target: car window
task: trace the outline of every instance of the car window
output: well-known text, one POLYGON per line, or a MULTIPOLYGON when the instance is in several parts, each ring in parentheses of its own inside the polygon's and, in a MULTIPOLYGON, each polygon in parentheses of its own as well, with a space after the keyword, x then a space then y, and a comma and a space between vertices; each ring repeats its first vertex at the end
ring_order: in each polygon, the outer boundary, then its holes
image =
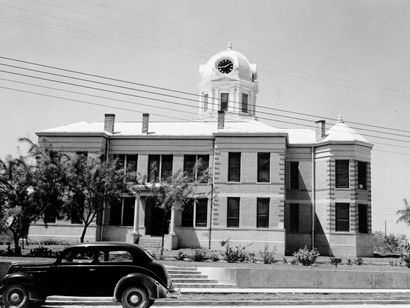
POLYGON ((131 254, 127 251, 119 250, 115 250, 113 251, 99 251, 98 254, 98 262, 103 263, 131 263, 133 262, 133 258, 131 254))
POLYGON ((66 264, 66 263, 75 264, 92 263, 93 261, 94 252, 92 251, 82 249, 80 250, 70 250, 64 253, 63 254, 61 258, 61 263, 66 264))

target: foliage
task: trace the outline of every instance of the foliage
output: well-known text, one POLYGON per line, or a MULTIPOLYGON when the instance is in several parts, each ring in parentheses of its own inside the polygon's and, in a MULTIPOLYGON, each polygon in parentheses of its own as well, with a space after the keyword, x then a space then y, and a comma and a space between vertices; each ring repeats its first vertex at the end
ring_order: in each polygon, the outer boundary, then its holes
POLYGON ((275 249, 272 251, 270 251, 268 245, 266 244, 265 243, 264 250, 260 252, 260 255, 263 263, 266 264, 272 264, 278 262, 275 257, 275 249))
POLYGON ((395 213, 400 216, 399 217, 397 220, 397 224, 399 222, 403 222, 407 224, 408 225, 410 225, 410 206, 406 198, 404 198, 403 201, 404 205, 404 209, 399 210, 395 213))
POLYGON ((210 256, 211 261, 216 262, 217 262, 221 259, 220 258, 219 254, 216 253, 212 253, 211 258, 210 256))
POLYGON ((408 241, 405 235, 398 235, 390 234, 385 236, 383 232, 378 231, 373 234, 373 239, 374 243, 375 251, 376 252, 382 255, 390 255, 394 254, 396 255, 400 255, 403 249, 406 249, 406 246, 409 245, 408 241))
POLYGON ((229 263, 236 263, 245 262, 248 258, 248 253, 245 251, 246 247, 236 246, 233 248, 230 246, 229 239, 225 240, 227 241, 221 241, 221 246, 224 247, 225 245, 225 250, 223 256, 224 256, 224 260, 228 262, 229 263))
POLYGON ((23 157, 15 158, 7 156, 5 160, 0 160, 0 203, 1 207, 0 226, 2 231, 6 231, 12 234, 14 242, 16 255, 21 255, 21 249, 19 242, 21 238, 27 237, 30 223, 38 219, 42 214, 41 210, 33 200, 34 182, 34 169, 23 157))
POLYGON ((406 267, 410 268, 410 251, 406 251, 402 253, 400 259, 406 266, 406 267))
POLYGON ((311 250, 308 249, 306 245, 303 249, 300 249, 296 252, 293 255, 296 262, 305 266, 309 266, 314 264, 315 263, 317 258, 320 254, 319 253, 315 248, 311 250))
POLYGON ((30 250, 28 256, 33 257, 53 257, 57 254, 50 249, 49 248, 40 246, 30 250))
POLYGON ((182 253, 184 252, 180 250, 177 252, 176 259, 176 260, 180 261, 184 260, 185 256, 186 257, 184 253, 182 253))
POLYGON ((81 221, 83 225, 83 230, 79 241, 83 243, 88 226, 93 222, 97 215, 103 211, 107 202, 111 202, 115 200, 119 200, 127 188, 125 180, 126 176, 123 171, 116 169, 116 161, 111 161, 103 162, 99 159, 79 156, 70 160, 67 167, 68 189, 66 202, 63 207, 63 212, 67 218, 71 218, 75 217, 81 221))
POLYGON ((193 256, 193 261, 199 262, 203 262, 206 258, 206 256, 204 251, 200 249, 195 249, 193 256))

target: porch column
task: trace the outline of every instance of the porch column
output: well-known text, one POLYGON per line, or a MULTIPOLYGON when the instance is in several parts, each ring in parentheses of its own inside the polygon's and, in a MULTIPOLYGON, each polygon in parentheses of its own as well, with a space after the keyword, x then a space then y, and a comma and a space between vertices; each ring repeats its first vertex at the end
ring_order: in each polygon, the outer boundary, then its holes
POLYGON ((134 215, 133 228, 133 232, 134 242, 138 241, 140 235, 139 232, 139 220, 140 202, 140 195, 141 194, 137 193, 135 195, 134 215))
POLYGON ((175 235, 175 210, 174 205, 171 209, 170 225, 169 230, 169 234, 171 235, 175 235))

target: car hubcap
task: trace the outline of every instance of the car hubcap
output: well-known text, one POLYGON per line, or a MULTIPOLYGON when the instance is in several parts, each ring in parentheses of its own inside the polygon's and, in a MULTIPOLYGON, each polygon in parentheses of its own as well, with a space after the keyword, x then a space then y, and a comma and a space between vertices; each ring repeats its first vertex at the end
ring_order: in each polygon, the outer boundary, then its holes
POLYGON ((22 298, 20 293, 18 292, 15 292, 11 293, 10 297, 10 301, 14 304, 19 304, 17 303, 21 302, 21 298, 22 298))
POLYGON ((139 296, 134 294, 135 295, 131 295, 130 298, 130 302, 134 305, 138 303, 139 303, 140 299, 140 298, 139 296))

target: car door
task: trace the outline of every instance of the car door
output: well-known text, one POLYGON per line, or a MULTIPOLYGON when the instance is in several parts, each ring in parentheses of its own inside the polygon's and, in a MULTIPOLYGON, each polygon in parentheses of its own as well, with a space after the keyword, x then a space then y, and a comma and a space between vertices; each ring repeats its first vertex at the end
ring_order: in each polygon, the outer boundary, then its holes
POLYGON ((133 259, 132 255, 126 250, 111 248, 105 248, 107 249, 102 249, 97 253, 98 259, 96 269, 96 278, 98 286, 99 291, 98 295, 105 296, 112 296, 116 285, 120 279, 130 273, 134 273, 133 259))
POLYGON ((81 247, 66 251, 66 255, 62 256, 60 260, 55 264, 52 270, 53 282, 53 286, 51 286, 54 292, 53 293, 57 295, 76 296, 91 296, 96 295, 97 291, 96 284, 96 273, 95 254, 94 250, 81 247))

